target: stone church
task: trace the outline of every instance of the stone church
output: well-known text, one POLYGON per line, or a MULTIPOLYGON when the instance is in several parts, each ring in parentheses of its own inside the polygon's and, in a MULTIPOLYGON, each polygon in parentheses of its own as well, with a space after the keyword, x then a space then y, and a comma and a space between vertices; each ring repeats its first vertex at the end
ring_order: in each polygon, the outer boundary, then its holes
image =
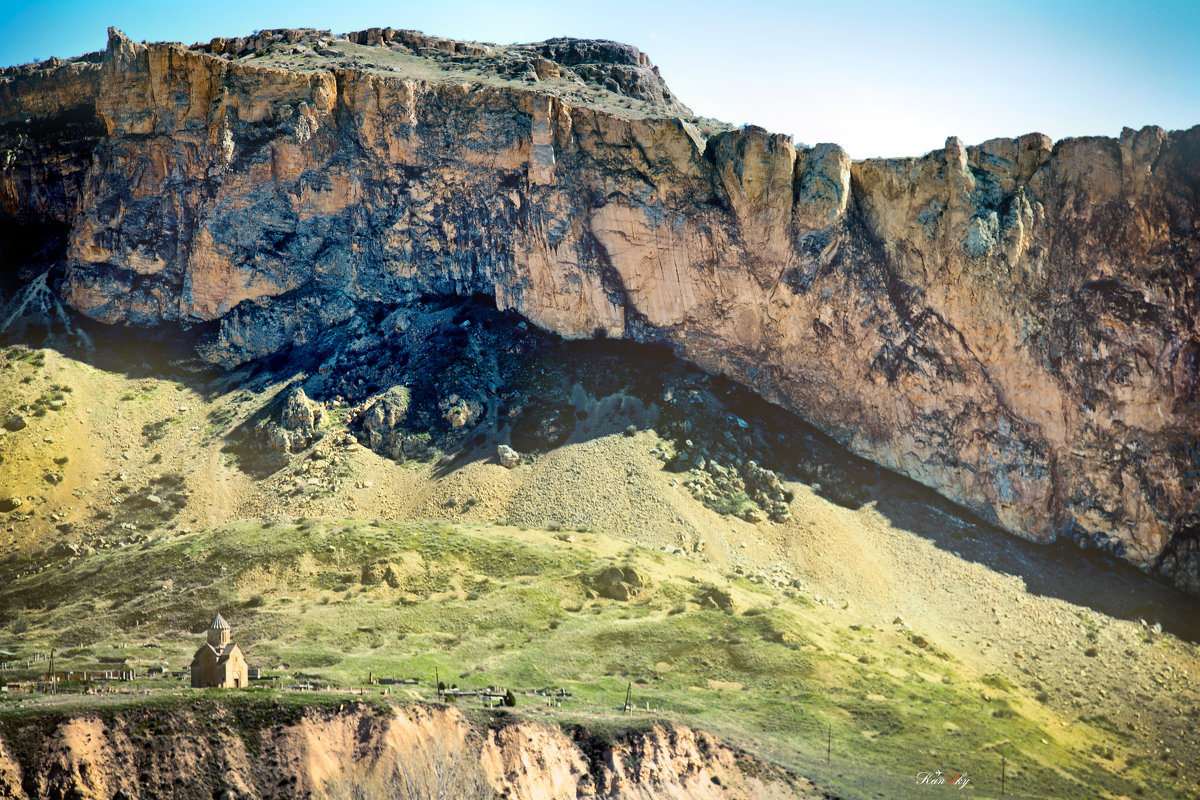
POLYGON ((248 671, 247 664, 240 648, 231 641, 231 632, 228 624, 218 612, 213 619, 207 631, 207 641, 195 654, 191 667, 191 687, 196 688, 240 688, 248 685, 248 671))

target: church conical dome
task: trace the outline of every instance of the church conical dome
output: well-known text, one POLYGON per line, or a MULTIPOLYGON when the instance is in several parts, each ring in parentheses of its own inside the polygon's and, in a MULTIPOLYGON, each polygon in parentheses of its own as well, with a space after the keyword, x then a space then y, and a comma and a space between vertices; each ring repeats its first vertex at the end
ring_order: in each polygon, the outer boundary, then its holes
POLYGON ((207 631, 207 640, 209 644, 218 649, 222 648, 231 641, 231 631, 229 626, 220 613, 216 613, 207 631))

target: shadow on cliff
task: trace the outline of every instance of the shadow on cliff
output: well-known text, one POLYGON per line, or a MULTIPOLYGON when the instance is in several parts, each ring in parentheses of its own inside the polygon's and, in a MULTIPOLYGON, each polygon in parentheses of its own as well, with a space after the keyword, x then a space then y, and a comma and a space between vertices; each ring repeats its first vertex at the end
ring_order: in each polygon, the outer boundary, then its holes
POLYGON ((151 328, 127 327, 104 324, 78 314, 60 303, 54 269, 35 275, 16 289, 0 293, 0 345, 50 349, 99 369, 118 374, 132 380, 148 378, 174 380, 209 397, 221 393, 236 376, 198 358, 195 343, 213 333, 215 325, 200 324, 187 328, 166 324, 151 328))
MULTIPOLYGON (((10 332, 5 343, 56 348, 93 366, 135 379, 172 379, 210 400, 233 391, 285 387, 254 416, 224 433, 227 450, 239 452, 262 423, 278 413, 287 387, 302 386, 327 407, 345 410, 343 420, 362 442, 381 449, 363 425, 373 399, 397 385, 410 392, 385 442, 393 458, 431 462, 432 477, 443 478, 471 463, 497 460, 497 445, 506 443, 527 456, 565 445, 653 427, 668 444, 663 453, 664 468, 695 484, 696 499, 721 513, 773 515, 787 508, 782 483, 799 480, 832 502, 854 510, 870 503, 895 526, 997 572, 1019 577, 1031 593, 1059 599, 1124 619, 1146 621, 1191 642, 1200 642, 1200 602, 1115 559, 1069 544, 1037 545, 1010 536, 914 482, 857 457, 797 417, 724 378, 709 375, 675 358, 668 348, 601 339, 570 342, 533 329, 514 315, 498 312, 487 298, 445 300, 405 311, 402 325, 395 308, 368 309, 353 326, 327 332, 321 340, 225 371, 196 357, 195 343, 212 332, 206 328, 142 330, 111 327, 71 317, 86 337, 64 337, 55 323, 36 320, 10 332)), ((287 464, 289 455, 278 458, 242 458, 242 468, 259 479, 287 464)))
MULTIPOLYGON (((445 446, 431 471, 442 479, 470 463, 497 460, 497 445, 508 444, 522 454, 548 452, 563 445, 652 428, 665 440, 664 467, 692 484, 694 497, 717 512, 742 516, 754 508, 770 519, 787 505, 775 503, 772 475, 805 483, 826 499, 853 510, 870 503, 894 525, 998 573, 1020 577, 1029 593, 1056 598, 1118 618, 1149 623, 1192 642, 1200 642, 1200 602, 1112 557, 1065 542, 1041 545, 1019 539, 985 522, 927 488, 854 455, 806 422, 725 377, 710 375, 676 358, 668 347, 601 339, 566 341, 527 327, 517 316, 496 312, 489 297, 455 302, 443 328, 424 339, 428 353, 411 352, 405 368, 415 405, 446 410, 449 400, 479 397, 479 423, 460 433, 448 425, 445 414, 428 414, 415 422, 440 435, 445 446)), ((343 391, 353 391, 354 380, 339 379, 343 391)), ((363 382, 369 390, 378 388, 369 377, 363 382)))
POLYGON ((1044 545, 1022 540, 981 520, 928 489, 899 476, 883 474, 870 489, 875 509, 897 527, 930 541, 939 548, 979 564, 994 572, 1019 577, 1028 593, 1061 600, 1117 618, 1143 623, 1148 629, 1158 624, 1162 630, 1193 643, 1200 642, 1200 601, 1115 558, 1064 540, 1044 545))
POLYGON ((668 349, 614 341, 548 342, 535 352, 540 396, 527 400, 512 419, 502 413, 500 424, 472 436, 433 467, 441 478, 472 462, 496 460, 497 443, 510 444, 519 451, 545 452, 561 445, 652 427, 676 448, 663 467, 697 483, 697 499, 721 513, 739 513, 738 503, 756 498, 769 515, 770 499, 755 491, 754 478, 760 467, 784 479, 804 482, 826 499, 853 510, 870 503, 894 525, 996 572, 1019 577, 1029 593, 1059 599, 1115 617, 1155 625, 1187 641, 1200 642, 1200 602, 1113 557, 1063 541, 1044 546, 1013 537, 915 482, 855 456, 804 421, 727 379, 711 376, 675 359, 668 349))
POLYGON ((1008 534, 914 481, 854 455, 804 421, 725 379, 715 379, 716 390, 728 412, 763 433, 755 438, 760 460, 787 478, 809 484, 821 497, 853 510, 871 503, 891 524, 934 543, 937 547, 1000 573, 1019 577, 1029 593, 1058 599, 1131 621, 1143 620, 1190 642, 1200 642, 1200 599, 1193 598, 1118 559, 1064 540, 1046 545, 1033 543, 1008 534))
POLYGON ((920 485, 907 485, 904 479, 898 477, 880 482, 874 501, 876 509, 895 525, 996 572, 1020 577, 1028 593, 1062 600, 1118 618, 1145 622, 1147 626, 1161 625, 1162 630, 1194 643, 1200 643, 1200 601, 1113 557, 1061 540, 1044 546, 1020 539, 980 520, 920 485))
POLYGON ((565 342, 557 339, 540 342, 520 365, 524 376, 504 376, 515 383, 515 397, 499 404, 495 427, 482 427, 434 465, 434 474, 441 478, 473 462, 495 461, 497 444, 510 444, 520 452, 547 452, 559 446, 651 427, 675 447, 663 466, 696 484, 697 499, 721 513, 740 513, 740 504, 756 499, 767 515, 773 513, 761 480, 762 470, 809 485, 824 498, 853 510, 870 503, 894 525, 993 571, 1019 577, 1029 593, 1055 598, 1131 621, 1142 620, 1192 642, 1200 641, 1200 602, 1110 556, 1062 542, 1042 546, 1008 534, 917 483, 853 455, 801 419, 723 377, 709 375, 676 359, 668 348, 601 340, 565 342))

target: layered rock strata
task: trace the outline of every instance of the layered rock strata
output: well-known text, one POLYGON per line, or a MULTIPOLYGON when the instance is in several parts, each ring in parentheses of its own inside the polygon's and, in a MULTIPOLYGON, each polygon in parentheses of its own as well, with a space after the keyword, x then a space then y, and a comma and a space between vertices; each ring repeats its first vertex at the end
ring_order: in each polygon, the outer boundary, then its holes
POLYGON ((289 346, 352 317, 359 303, 399 303, 418 296, 482 293, 563 337, 609 336, 666 344, 705 369, 726 374, 818 425, 852 450, 930 487, 1008 531, 1043 542, 1066 536, 1166 574, 1187 590, 1200 593, 1200 293, 1200 128, 1170 133, 1151 127, 1110 138, 1051 140, 1039 133, 967 147, 955 139, 925 157, 854 162, 836 145, 796 148, 790 138, 752 127, 728 131, 688 115, 641 52, 616 43, 564 40, 510 47, 455 42, 377 28, 338 39, 321 32, 267 32, 252 40, 216 40, 205 45, 137 44, 113 30, 102 64, 66 64, 0 75, 0 121, 53 120, 62 107, 93 108, 101 129, 83 171, 19 146, 1 176, 5 218, 60 217, 71 225, 61 292, 70 305, 94 319, 129 325, 216 323, 220 331, 203 352, 229 366, 289 346))
POLYGON ((280 708, 277 704, 182 702, 174 709, 131 709, 75 715, 33 715, 8 725, 0 742, 0 797, 96 800, 156 798, 340 798, 386 796, 478 798, 503 796, 517 800, 551 800, 595 797, 655 799, 756 797, 795 800, 824 797, 811 783, 732 749, 708 735, 677 726, 660 726, 605 742, 578 728, 566 734, 557 727, 528 721, 501 720, 485 731, 475 728, 457 710, 416 704, 391 710, 349 702, 337 710, 280 708))

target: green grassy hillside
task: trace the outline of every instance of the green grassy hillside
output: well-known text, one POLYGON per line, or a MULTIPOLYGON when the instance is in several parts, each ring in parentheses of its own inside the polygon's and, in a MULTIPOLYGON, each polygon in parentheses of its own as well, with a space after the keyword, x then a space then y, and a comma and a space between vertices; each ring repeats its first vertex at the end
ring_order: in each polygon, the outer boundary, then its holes
MULTIPOLYGON (((1124 735, 1098 722, 1068 724, 1028 690, 995 675, 979 675, 907 625, 859 626, 840 608, 804 597, 796 589, 717 574, 694 559, 643 549, 595 533, 320 519, 285 523, 242 521, 204 532, 174 535, 44 565, 35 571, 4 576, 0 607, 6 609, 0 642, 28 653, 58 648, 59 670, 99 669, 120 661, 141 670, 156 663, 185 668, 214 610, 226 615, 251 664, 273 675, 311 677, 339 687, 363 686, 369 676, 420 679, 396 689, 432 699, 433 674, 465 689, 500 684, 518 692, 518 712, 601 727, 669 718, 704 728, 775 762, 802 769, 824 785, 851 794, 904 791, 919 770, 977 770, 1005 756, 1012 762, 1008 777, 1029 797, 1095 797, 1098 786, 1115 796, 1135 794, 1154 766, 1124 761, 1124 735), (527 691, 559 687, 571 693, 560 708, 527 691), (631 682, 636 710, 630 719, 617 711, 631 682), (827 737, 832 739, 832 764, 825 766, 827 737)), ((976 774, 976 796, 989 796, 995 776, 976 774)), ((9 695, 0 713, 14 713, 22 695, 9 695)), ((166 678, 144 687, 176 685, 166 678)))

